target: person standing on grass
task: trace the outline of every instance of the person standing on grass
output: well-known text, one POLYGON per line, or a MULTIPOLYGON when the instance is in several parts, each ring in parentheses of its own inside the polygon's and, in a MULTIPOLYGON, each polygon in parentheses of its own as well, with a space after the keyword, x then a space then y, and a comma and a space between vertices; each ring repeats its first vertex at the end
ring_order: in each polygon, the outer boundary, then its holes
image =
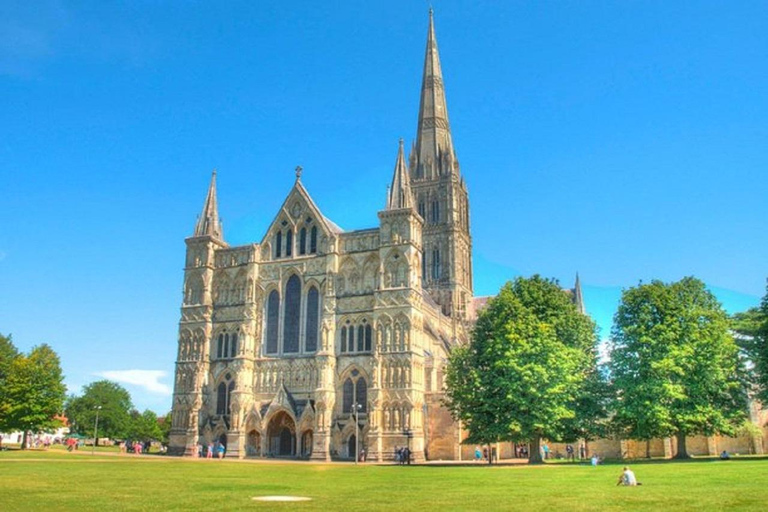
POLYGON ((218 457, 219 459, 223 459, 224 457, 226 448, 225 447, 223 443, 219 443, 218 446, 218 457))
POLYGON ((208 459, 212 459, 213 457, 213 445, 212 443, 208 443, 207 447, 207 451, 206 458, 208 459))
POLYGON ((568 444, 566 447, 567 461, 571 461, 575 460, 574 449, 572 445, 568 444))

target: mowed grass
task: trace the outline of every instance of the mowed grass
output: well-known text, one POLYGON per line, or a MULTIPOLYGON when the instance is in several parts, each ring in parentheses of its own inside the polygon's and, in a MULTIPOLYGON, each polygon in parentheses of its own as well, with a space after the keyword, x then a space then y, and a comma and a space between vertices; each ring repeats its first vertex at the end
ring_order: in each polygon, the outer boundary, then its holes
POLYGON ((583 465, 556 464, 538 467, 518 466, 495 467, 379 466, 370 465, 219 461, 195 460, 156 456, 112 456, 61 452, 11 451, 0 453, 0 511, 58 510, 331 510, 438 510, 442 511, 491 510, 750 510, 766 510, 768 502, 768 459, 752 460, 637 463, 631 465, 643 485, 634 489, 614 486, 623 464, 610 464, 594 467, 583 465), (262 503, 253 501, 252 496, 285 495, 310 497, 313 501, 294 503, 262 503))

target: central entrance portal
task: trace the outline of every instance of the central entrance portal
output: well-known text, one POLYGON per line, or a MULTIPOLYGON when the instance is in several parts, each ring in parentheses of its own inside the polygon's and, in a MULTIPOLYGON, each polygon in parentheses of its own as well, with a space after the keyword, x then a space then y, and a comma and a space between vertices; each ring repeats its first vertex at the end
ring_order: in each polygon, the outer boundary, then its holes
POLYGON ((291 417, 282 410, 270 421, 268 429, 269 449, 271 455, 277 457, 296 457, 296 430, 295 423, 291 417))

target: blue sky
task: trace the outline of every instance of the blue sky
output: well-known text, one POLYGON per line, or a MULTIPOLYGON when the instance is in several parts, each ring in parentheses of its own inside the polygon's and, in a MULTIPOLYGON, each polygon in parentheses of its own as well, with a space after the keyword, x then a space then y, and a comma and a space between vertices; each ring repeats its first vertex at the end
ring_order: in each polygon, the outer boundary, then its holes
MULTIPOLYGON (((399 137, 410 143, 415 134, 428 5, 418 1, 354 2, 139 2, 1 2, 0 20, 0 332, 11 333, 22 350, 46 341, 60 354, 71 392, 102 375, 125 383, 139 408, 169 409, 186 236, 191 234, 213 167, 219 170, 219 203, 229 244, 258 241, 293 183, 295 165, 304 166, 303 181, 324 213, 346 230, 374 226, 394 164, 399 137)), ((654 278, 672 281, 691 274, 704 279, 731 312, 758 304, 768 273, 768 200, 768 5, 764 2, 559 2, 434 1, 435 19, 455 145, 470 192, 476 294, 493 294, 506 279, 539 272, 569 286, 580 271, 588 309, 606 331, 622 289, 654 278)))

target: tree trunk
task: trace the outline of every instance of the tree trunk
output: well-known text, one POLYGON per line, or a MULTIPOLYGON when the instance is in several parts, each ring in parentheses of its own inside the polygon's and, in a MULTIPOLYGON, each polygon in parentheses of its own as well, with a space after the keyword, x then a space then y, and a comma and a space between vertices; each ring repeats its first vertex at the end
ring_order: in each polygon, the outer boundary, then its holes
POLYGON ((491 465, 493 460, 492 447, 492 446, 490 443, 487 445, 488 449, 488 461, 489 465, 491 465))
POLYGON ((23 450, 27 449, 28 437, 28 431, 25 429, 23 433, 21 448, 23 450))
POLYGON ((585 459, 589 459, 590 458, 589 449, 589 440, 585 438, 584 443, 585 451, 584 449, 585 455, 585 459))
POLYGON ((646 440, 646 458, 649 459, 651 458, 651 443, 650 439, 648 440, 646 440))
POLYGON ((686 438, 685 434, 679 433, 676 435, 677 441, 677 452, 673 459, 689 459, 692 457, 688 453, 686 447, 686 438))
POLYGON ((530 445, 528 464, 542 464, 543 462, 541 454, 540 447, 541 438, 538 435, 531 440, 530 445))

